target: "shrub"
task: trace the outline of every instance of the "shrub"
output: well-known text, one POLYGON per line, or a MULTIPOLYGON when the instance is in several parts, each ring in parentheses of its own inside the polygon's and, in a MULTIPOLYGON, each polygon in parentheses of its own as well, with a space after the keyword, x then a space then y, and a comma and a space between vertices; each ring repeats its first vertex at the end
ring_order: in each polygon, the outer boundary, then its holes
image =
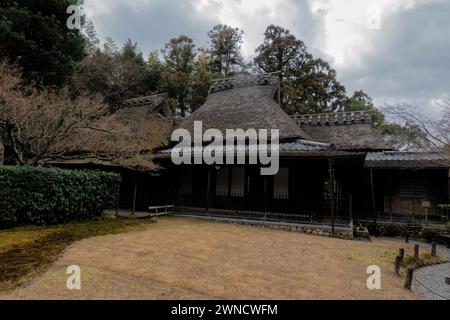
POLYGON ((395 237, 400 236, 404 234, 404 229, 401 225, 393 224, 385 224, 384 226, 384 230, 383 235, 389 237, 395 237))
POLYGON ((436 238, 443 232, 435 229, 423 229, 421 233, 421 237, 427 240, 428 241, 432 241, 436 239, 436 238))
POLYGON ((101 215, 103 210, 109 207, 114 207, 116 202, 118 185, 120 181, 119 175, 112 173, 90 170, 67 170, 55 168, 32 167, 26 166, 0 166, 0 228, 26 224, 45 225, 90 219, 101 215))

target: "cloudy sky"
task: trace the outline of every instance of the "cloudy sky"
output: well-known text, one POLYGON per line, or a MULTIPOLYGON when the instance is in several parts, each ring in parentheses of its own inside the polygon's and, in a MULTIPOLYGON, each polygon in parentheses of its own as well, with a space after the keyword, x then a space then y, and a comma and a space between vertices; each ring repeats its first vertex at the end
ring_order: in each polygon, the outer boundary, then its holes
POLYGON ((93 21, 100 38, 111 37, 120 45, 128 38, 138 42, 144 54, 163 47, 169 38, 184 34, 191 36, 199 47, 208 45, 207 33, 215 24, 222 23, 241 28, 245 31, 243 48, 246 58, 254 56, 254 49, 262 42, 264 29, 270 24, 277 24, 289 29, 293 34, 304 41, 310 52, 327 60, 337 70, 338 80, 345 85, 349 95, 359 88, 371 95, 379 106, 388 103, 408 103, 416 105, 431 114, 437 114, 441 97, 450 96, 450 1, 446 0, 85 0, 85 14, 93 21))

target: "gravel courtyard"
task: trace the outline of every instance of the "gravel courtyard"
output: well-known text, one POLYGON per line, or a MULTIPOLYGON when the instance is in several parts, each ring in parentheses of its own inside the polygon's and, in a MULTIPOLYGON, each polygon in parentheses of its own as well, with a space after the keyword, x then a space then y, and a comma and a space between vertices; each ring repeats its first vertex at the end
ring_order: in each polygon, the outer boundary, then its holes
MULTIPOLYGON (((91 238, 74 243, 64 253, 46 272, 27 285, 7 293, 0 293, 0 299, 418 299, 414 293, 402 288, 402 280, 394 274, 392 262, 400 246, 405 248, 405 244, 382 239, 366 242, 334 239, 288 232, 184 218, 165 217, 157 219, 157 223, 147 225, 144 231, 91 238), (366 286, 366 268, 373 264, 379 265, 382 271, 381 290, 368 290, 366 286), (67 290, 66 285, 67 276, 66 270, 69 265, 78 265, 81 269, 81 290, 67 290)), ((406 246, 407 251, 412 252, 412 247, 406 246)))
MULTIPOLYGON (((415 271, 412 286, 412 290, 427 299, 436 300, 450 300, 450 285, 445 284, 445 278, 450 276, 450 262, 448 263, 431 266, 419 269, 415 271)), ((439 246, 439 249, 442 255, 450 259, 450 250, 444 246, 439 246)), ((419 244, 423 246, 423 243, 419 244)))

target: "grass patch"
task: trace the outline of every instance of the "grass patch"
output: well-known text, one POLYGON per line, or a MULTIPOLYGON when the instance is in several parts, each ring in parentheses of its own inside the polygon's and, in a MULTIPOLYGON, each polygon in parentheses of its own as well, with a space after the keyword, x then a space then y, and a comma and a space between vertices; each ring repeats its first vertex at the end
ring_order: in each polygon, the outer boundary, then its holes
POLYGON ((65 248, 74 242, 82 239, 97 236, 122 233, 143 230, 146 225, 153 222, 153 220, 102 219, 95 221, 90 221, 45 227, 21 227, 9 230, 0 231, 0 291, 9 291, 25 283, 38 274, 46 270, 47 266, 56 260, 65 248))
POLYGON ((414 259, 414 257, 406 254, 405 258, 402 263, 403 271, 401 270, 400 274, 403 275, 406 271, 406 269, 410 268, 415 269, 427 266, 444 263, 448 262, 448 259, 439 255, 435 256, 437 257, 433 257, 428 253, 424 253, 419 255, 419 259, 414 259))

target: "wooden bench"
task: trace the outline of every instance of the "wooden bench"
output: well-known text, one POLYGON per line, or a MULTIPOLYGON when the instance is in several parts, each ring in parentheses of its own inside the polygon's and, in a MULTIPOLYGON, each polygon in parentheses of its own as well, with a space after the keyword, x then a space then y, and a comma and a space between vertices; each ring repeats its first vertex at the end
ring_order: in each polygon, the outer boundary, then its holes
POLYGON ((152 206, 148 207, 150 214, 151 217, 160 216, 172 213, 173 211, 174 206, 172 205, 168 205, 164 206, 152 206))

